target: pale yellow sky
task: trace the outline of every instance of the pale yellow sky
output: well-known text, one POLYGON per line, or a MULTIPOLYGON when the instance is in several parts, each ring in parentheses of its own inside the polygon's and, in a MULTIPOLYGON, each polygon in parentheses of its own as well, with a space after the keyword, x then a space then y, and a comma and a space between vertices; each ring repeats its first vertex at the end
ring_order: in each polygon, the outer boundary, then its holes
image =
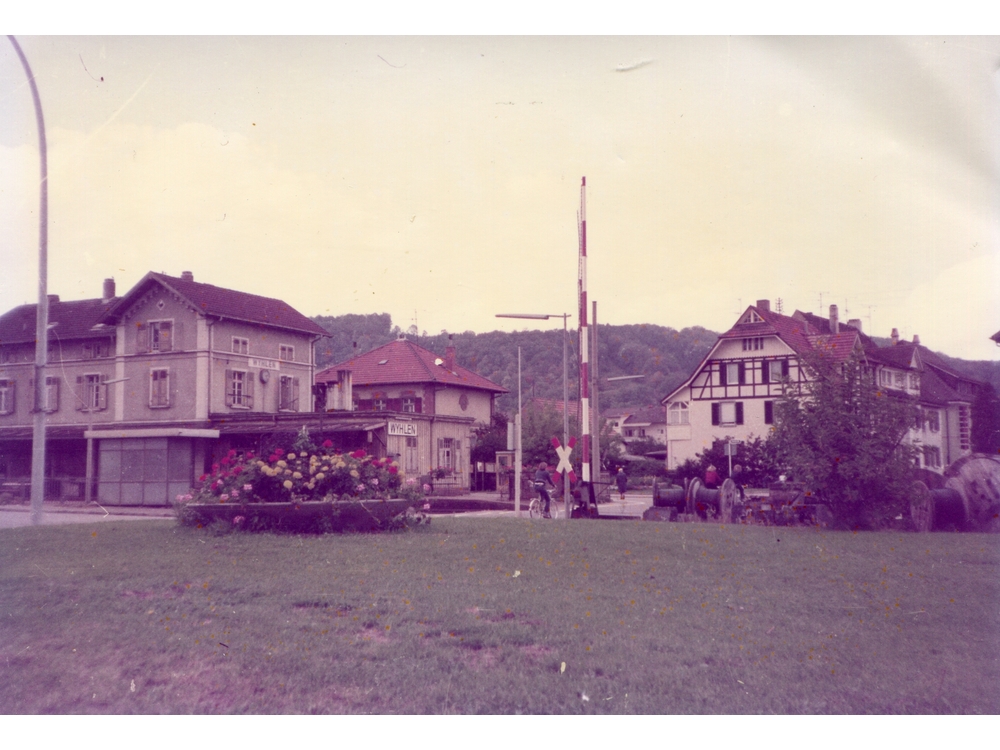
MULTIPOLYGON (((307 315, 388 312, 400 328, 480 332, 525 326, 493 317, 502 312, 576 313, 578 184, 588 177, 589 297, 598 302, 600 322, 728 329, 742 308, 760 298, 782 299, 785 313, 838 303, 842 318, 861 318, 866 332, 886 337, 893 326, 936 350, 971 359, 999 359, 1000 351, 987 337, 1000 329, 1000 38, 714 37, 322 37, 18 37, 36 75, 47 124, 50 178, 49 291, 70 299, 98 296, 103 277, 114 276, 122 293, 148 271, 193 272, 197 280, 284 299, 307 315)), ((30 91, 7 39, 0 46, 0 311, 36 298, 38 152, 30 91)))

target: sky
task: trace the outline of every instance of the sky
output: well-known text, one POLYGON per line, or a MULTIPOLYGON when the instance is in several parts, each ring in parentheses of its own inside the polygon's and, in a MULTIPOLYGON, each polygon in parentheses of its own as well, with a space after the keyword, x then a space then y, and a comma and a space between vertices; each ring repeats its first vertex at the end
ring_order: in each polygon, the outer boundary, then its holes
MULTIPOLYGON (((114 277, 120 295, 150 271, 194 274, 195 280, 284 300, 308 316, 389 312, 395 325, 427 333, 558 328, 562 321, 500 320, 497 313, 569 313, 576 328, 580 183, 587 179, 588 295, 598 303, 598 322, 726 329, 755 300, 825 315, 831 302, 873 336, 918 337, 929 348, 966 359, 1000 360, 1000 348, 988 339, 1000 328, 1000 37, 592 36, 101 37, 18 36, 36 78, 46 123, 49 177, 49 292, 67 300, 98 297, 104 277, 114 277)), ((0 55, 0 312, 37 299, 39 161, 35 117, 25 73, 8 39, 1 39, 0 55)))

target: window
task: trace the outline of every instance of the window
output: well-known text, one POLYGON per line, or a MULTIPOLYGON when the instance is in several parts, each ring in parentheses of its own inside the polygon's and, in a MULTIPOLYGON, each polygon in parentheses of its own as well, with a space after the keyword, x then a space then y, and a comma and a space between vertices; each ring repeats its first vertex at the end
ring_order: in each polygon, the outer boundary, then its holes
POLYGON ((13 414, 15 410, 15 381, 11 379, 4 379, 0 381, 0 415, 6 415, 13 414))
POLYGON ((405 441, 404 466, 404 471, 407 475, 414 476, 419 473, 418 458, 418 438, 414 436, 406 436, 405 441))
POLYGON ((743 351, 759 350, 763 349, 763 337, 755 337, 751 338, 742 338, 742 345, 743 351))
POLYGON ((901 388, 905 387, 905 373, 896 371, 894 374, 894 383, 896 387, 901 388))
POLYGON ((58 411, 59 405, 59 377, 47 376, 45 380, 45 385, 41 393, 42 402, 40 406, 40 410, 48 413, 58 411))
POLYGON ((248 355, 249 353, 249 340, 241 337, 232 337, 232 352, 237 354, 248 355))
POLYGON ((765 424, 774 424, 774 417, 773 413, 774 401, 764 401, 764 420, 765 424))
POLYGON ((279 345, 279 360, 284 361, 294 361, 294 347, 287 345, 279 345))
POLYGON ((106 341, 100 341, 96 342, 84 342, 82 354, 84 359, 92 359, 105 358, 110 356, 110 342, 106 341))
POLYGON ((787 360, 780 360, 770 361, 766 360, 761 363, 762 369, 762 383, 780 383, 783 378, 787 378, 789 373, 789 361, 787 360))
POLYGON ((675 425, 684 425, 689 424, 689 410, 687 402, 677 402, 671 404, 668 410, 668 424, 675 425))
POLYGON ((931 446, 925 446, 923 450, 924 452, 924 461, 926 466, 936 468, 941 466, 941 453, 940 448, 931 446))
POLYGON ((106 400, 107 386, 103 382, 108 378, 99 374, 88 374, 77 377, 78 393, 80 400, 79 410, 88 412, 102 410, 107 408, 106 400))
POLYGON ((879 384, 886 386, 892 386, 892 375, 891 371, 884 369, 880 370, 879 384))
POLYGON ((167 320, 163 321, 151 321, 137 325, 137 351, 141 353, 146 352, 167 352, 172 351, 173 329, 173 321, 167 320))
POLYGON ((927 410, 926 409, 925 414, 927 427, 930 431, 935 433, 940 431, 940 415, 939 411, 935 409, 927 410))
POLYGON ((727 362, 720 365, 720 380, 719 385, 725 386, 728 385, 737 385, 745 383, 745 367, 743 362, 727 362))
POLYGON ((716 402, 712 404, 712 425, 741 425, 744 423, 743 414, 743 402, 716 402))
POLYGON ((170 405, 170 385, 169 370, 165 368, 157 368, 150 371, 150 391, 149 404, 150 408, 168 408, 170 405))
POLYGON ((961 451, 967 451, 971 449, 971 417, 970 408, 965 405, 959 406, 959 442, 961 451))
POLYGON ((453 438, 438 438, 438 460, 437 464, 439 468, 454 470, 460 466, 459 457, 459 442, 453 438))
POLYGON ((281 376, 279 384, 279 410, 288 411, 299 411, 299 378, 288 376, 281 376))
POLYGON ((249 371, 226 369, 226 405, 238 408, 253 408, 253 375, 249 371))
POLYGON ((920 385, 919 376, 912 372, 909 376, 909 388, 912 390, 918 390, 920 385))
POLYGON ((416 399, 413 397, 403 397, 401 403, 401 411, 407 413, 416 413, 416 399))
POLYGON ((624 437, 634 437, 634 430, 630 428, 624 430, 624 437))

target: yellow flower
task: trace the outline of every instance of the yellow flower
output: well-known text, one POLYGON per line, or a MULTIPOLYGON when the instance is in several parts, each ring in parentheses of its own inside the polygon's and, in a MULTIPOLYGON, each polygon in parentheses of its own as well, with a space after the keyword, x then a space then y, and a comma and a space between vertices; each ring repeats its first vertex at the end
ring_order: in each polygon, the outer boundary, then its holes
POLYGON ((359 474, 357 470, 353 469, 350 471, 350 475, 354 478, 358 478, 359 474))
POLYGON ((287 489, 292 489, 293 485, 292 481, 290 480, 286 480, 283 482, 283 486, 287 489))
POLYGON ((302 479, 303 476, 301 472, 295 471, 292 475, 294 479, 302 479))
POLYGON ((315 481, 320 481, 325 477, 324 473, 321 472, 315 475, 315 481))
POLYGON ((287 462, 283 460, 279 460, 276 465, 282 468, 288 467, 287 466, 287 462))
POLYGON ((287 455, 287 459, 292 460, 296 458, 296 454, 292 453, 288 453, 287 455))

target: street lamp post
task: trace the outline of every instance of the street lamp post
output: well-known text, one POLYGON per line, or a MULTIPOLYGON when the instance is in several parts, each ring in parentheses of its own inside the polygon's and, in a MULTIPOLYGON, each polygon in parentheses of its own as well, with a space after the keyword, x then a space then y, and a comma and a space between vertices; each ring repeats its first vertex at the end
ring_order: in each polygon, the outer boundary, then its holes
MULTIPOLYGON (((541 320, 547 320, 551 318, 562 318, 563 322, 563 410, 563 448, 568 447, 568 372, 567 368, 568 358, 568 340, 567 321, 570 313, 561 314, 496 314, 496 317, 541 320)), ((568 471, 563 476, 563 493, 564 507, 567 521, 571 516, 568 471)), ((519 419, 520 417, 520 395, 519 397, 519 419)))

